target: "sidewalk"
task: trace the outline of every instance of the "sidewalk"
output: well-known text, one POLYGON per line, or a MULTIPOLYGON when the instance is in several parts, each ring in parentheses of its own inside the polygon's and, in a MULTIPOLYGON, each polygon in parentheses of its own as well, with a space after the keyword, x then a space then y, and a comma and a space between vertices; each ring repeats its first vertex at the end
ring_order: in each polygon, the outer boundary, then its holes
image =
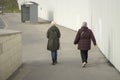
POLYGON ((58 52, 59 54, 58 59, 58 63, 56 66, 52 66, 51 63, 50 52, 46 50, 47 40, 46 35, 47 29, 48 29, 50 25, 48 24, 35 24, 25 23, 21 23, 20 18, 20 14, 7 14, 1 17, 5 20, 9 27, 7 28, 11 29, 18 30, 23 32, 23 60, 24 64, 20 67, 20 69, 15 72, 8 80, 120 80, 120 75, 107 61, 99 50, 99 49, 92 46, 92 50, 90 51, 89 52, 89 62, 86 68, 84 70, 81 66, 81 60, 79 50, 77 50, 77 46, 73 45, 74 38, 76 34, 77 33, 69 29, 64 28, 59 26, 60 30, 62 34, 61 41, 61 48, 58 52))

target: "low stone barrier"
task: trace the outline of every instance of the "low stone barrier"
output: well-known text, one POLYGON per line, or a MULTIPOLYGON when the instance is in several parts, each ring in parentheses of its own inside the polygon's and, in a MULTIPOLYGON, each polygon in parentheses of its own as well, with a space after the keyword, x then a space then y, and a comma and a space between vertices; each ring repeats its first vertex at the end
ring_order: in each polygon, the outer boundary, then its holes
POLYGON ((4 30, 0 29, 0 80, 5 80, 10 76, 21 66, 22 62, 22 49, 21 45, 22 47, 21 38, 21 32, 17 31, 8 30, 4 30))

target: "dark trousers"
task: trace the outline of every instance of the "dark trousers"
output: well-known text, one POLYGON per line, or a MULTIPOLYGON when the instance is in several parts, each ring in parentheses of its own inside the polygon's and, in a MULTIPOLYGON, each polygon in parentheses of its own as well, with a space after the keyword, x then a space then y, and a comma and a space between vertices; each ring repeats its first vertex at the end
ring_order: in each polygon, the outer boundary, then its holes
POLYGON ((53 63, 56 62, 57 62, 57 51, 51 51, 51 55, 53 63))
POLYGON ((88 54, 88 50, 80 50, 81 53, 82 63, 86 62, 87 64, 88 54))

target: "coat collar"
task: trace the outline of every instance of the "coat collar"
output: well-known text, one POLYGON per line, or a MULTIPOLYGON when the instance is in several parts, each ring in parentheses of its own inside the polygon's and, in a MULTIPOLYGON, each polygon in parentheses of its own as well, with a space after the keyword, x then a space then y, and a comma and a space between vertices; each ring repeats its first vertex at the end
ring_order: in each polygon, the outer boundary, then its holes
POLYGON ((81 29, 88 29, 88 27, 86 26, 82 26, 81 29))

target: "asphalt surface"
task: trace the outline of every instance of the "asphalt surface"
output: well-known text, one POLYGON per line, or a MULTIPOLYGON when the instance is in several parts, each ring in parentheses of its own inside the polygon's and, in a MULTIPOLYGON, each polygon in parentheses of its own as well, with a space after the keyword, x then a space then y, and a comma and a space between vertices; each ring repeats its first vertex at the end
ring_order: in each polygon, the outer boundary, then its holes
POLYGON ((88 64, 85 69, 81 67, 81 62, 80 53, 78 49, 77 51, 77 45, 76 47, 73 43, 76 33, 76 32, 69 29, 63 28, 65 27, 58 26, 61 32, 62 36, 60 42, 61 40, 61 48, 58 52, 58 64, 54 66, 51 65, 51 61, 50 52, 46 50, 47 42, 46 33, 50 25, 50 24, 47 23, 43 24, 33 24, 28 22, 26 23, 21 23, 20 18, 20 14, 6 14, 6 15, 2 17, 6 22, 8 26, 8 29, 18 30, 23 32, 23 65, 7 80, 120 80, 120 74, 114 67, 109 64, 107 59, 104 57, 99 49, 99 48, 92 46, 92 50, 89 51, 89 59, 88 64))

